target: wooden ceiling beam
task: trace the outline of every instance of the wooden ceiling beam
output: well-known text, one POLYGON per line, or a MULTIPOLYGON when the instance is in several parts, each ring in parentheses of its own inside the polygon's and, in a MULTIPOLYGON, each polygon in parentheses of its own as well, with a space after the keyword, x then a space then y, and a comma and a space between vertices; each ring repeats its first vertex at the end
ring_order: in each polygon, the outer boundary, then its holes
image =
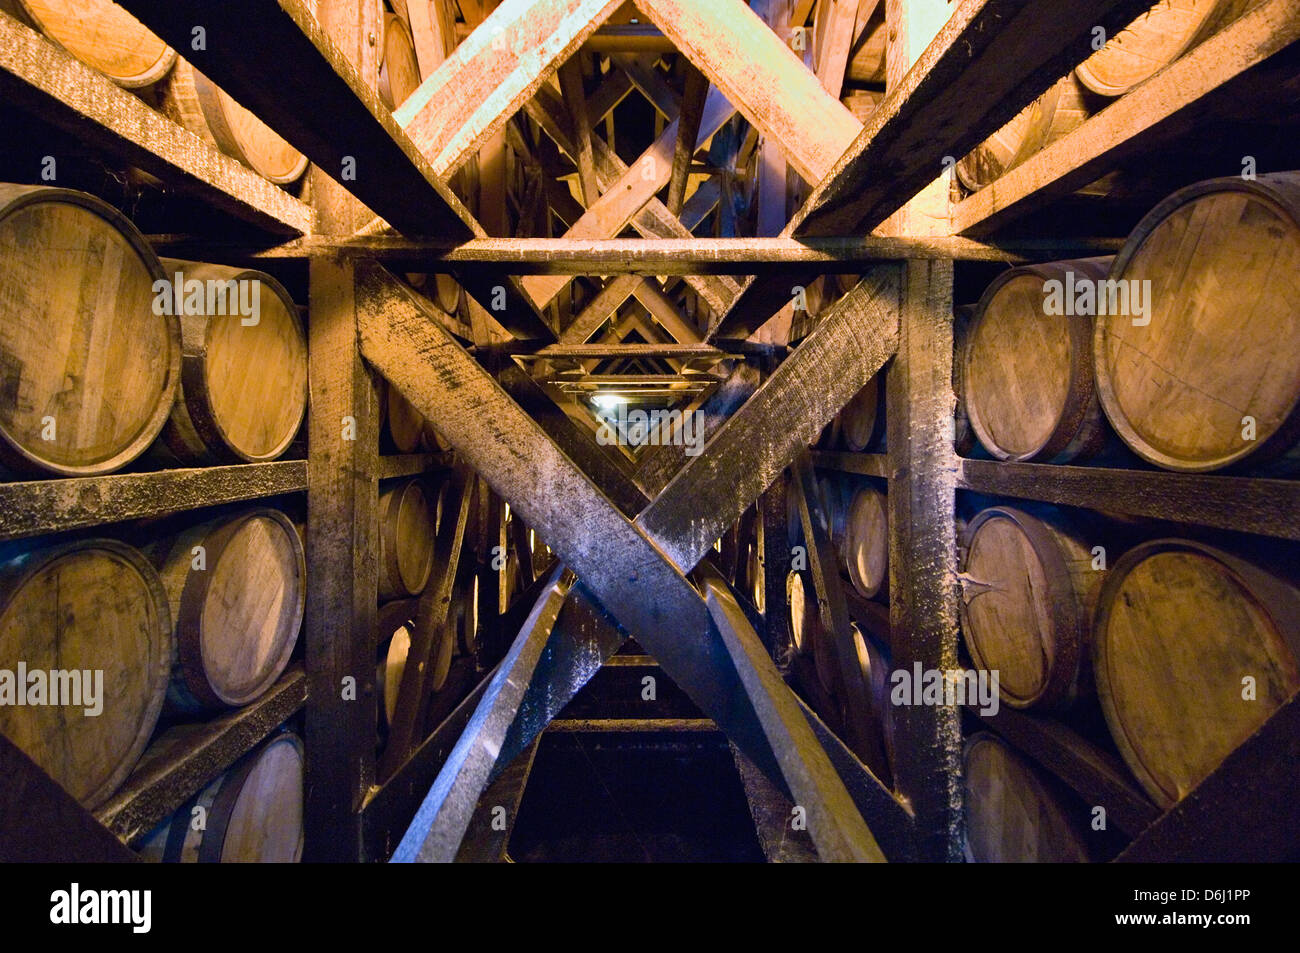
POLYGON ((945 155, 965 155, 1022 109, 1053 82, 1091 54, 1090 37, 1099 26, 1114 34, 1151 5, 1145 0, 1062 0, 1049 4, 1027 0, 982 0, 961 4, 909 72, 874 112, 850 150, 819 183, 787 231, 796 236, 857 234, 871 231, 941 173, 945 155))
MULTIPOLYGON (((1050 4, 1028 0, 971 0, 959 7, 909 72, 870 116, 857 139, 818 185, 781 234, 801 239, 870 233, 942 172, 944 156, 963 156, 1009 120, 1054 81, 1089 55, 1091 30, 1099 25, 1114 34, 1150 5, 1144 0, 1065 0, 1050 4)), ((737 336, 752 332, 789 300, 789 288, 768 278, 751 281, 712 332, 720 336, 737 336)))
POLYGON ((319 24, 306 0, 249 0, 243 3, 208 3, 203 0, 127 0, 122 5, 174 48, 184 50, 192 63, 377 214, 407 235, 434 234, 467 238, 479 233, 471 215, 444 183, 345 54, 319 24), (192 49, 193 25, 202 23, 209 39, 204 49, 192 49), (235 43, 218 38, 239 38, 235 43))
MULTIPOLYGON (((339 254, 355 258, 372 258, 408 270, 490 271, 551 278, 620 274, 672 276, 757 275, 789 281, 792 275, 854 273, 878 262, 904 260, 964 260, 1019 264, 1056 258, 1114 254, 1123 242, 1119 239, 1005 239, 992 244, 958 236, 911 237, 869 236, 857 238, 816 238, 803 241, 786 238, 680 239, 479 239, 459 244, 405 239, 393 236, 371 236, 338 241, 321 239, 294 246, 314 254, 339 254)), ((285 256, 249 254, 249 260, 285 256)))
POLYGON ((448 176, 514 115, 619 5, 620 0, 505 0, 420 86, 393 115, 440 176, 448 176))
POLYGON ((821 182, 859 134, 862 126, 838 100, 827 92, 782 39, 740 0, 637 0, 637 5, 724 94, 754 126, 781 145, 794 169, 809 182, 821 182))

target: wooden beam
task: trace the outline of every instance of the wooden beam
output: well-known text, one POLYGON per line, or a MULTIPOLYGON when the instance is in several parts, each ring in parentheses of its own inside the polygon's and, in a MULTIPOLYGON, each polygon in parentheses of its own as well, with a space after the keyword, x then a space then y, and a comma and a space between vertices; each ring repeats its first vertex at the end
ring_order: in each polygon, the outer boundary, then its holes
MULTIPOLYGON (((948 671, 958 668, 959 641, 955 515, 955 458, 949 433, 955 402, 951 384, 952 354, 952 263, 916 262, 903 265, 902 308, 898 349, 887 375, 888 440, 890 476, 888 494, 892 664, 894 668, 948 671)), ((906 753, 895 764, 895 787, 912 806, 916 819, 919 857, 924 860, 957 860, 961 858, 962 826, 960 779, 961 741, 960 718, 955 706, 914 705, 894 707, 895 749, 906 753)))
POLYGON ((1133 841, 1116 860, 1127 863, 1168 863, 1191 862, 1244 863, 1293 861, 1295 845, 1300 837, 1300 812, 1296 811, 1294 794, 1300 782, 1300 696, 1293 696, 1254 733, 1224 759, 1216 770, 1133 841))
MULTIPOLYGON (((390 235, 342 240, 314 240, 304 246, 316 254, 380 260, 393 265, 430 270, 455 270, 471 275, 478 269, 534 276, 528 283, 534 287, 544 277, 549 281, 539 299, 560 283, 558 276, 601 275, 755 275, 776 278, 785 283, 777 303, 767 302, 773 313, 792 296, 791 286, 800 276, 861 271, 879 262, 907 260, 950 260, 1025 263, 1061 255, 1115 253, 1123 239, 1008 239, 990 243, 959 237, 906 238, 873 236, 810 239, 768 238, 699 239, 694 238, 614 239, 564 237, 556 239, 477 239, 457 244, 434 240, 418 241, 390 235)), ((264 256, 250 255, 250 260, 280 256, 274 253, 264 256)), ((736 334, 714 331, 715 336, 730 337, 736 334)))
POLYGON ((1130 160, 1150 152, 1152 146, 1195 133, 1210 112, 1226 104, 1228 116, 1239 112, 1251 95, 1233 84, 1263 72, 1275 58, 1300 40, 1300 3, 1295 0, 1269 0, 1235 21, 1128 94, 1112 102, 1078 128, 954 207, 951 226, 956 233, 984 235, 1083 187, 1130 160))
POLYGON ((687 63, 685 67, 686 76, 678 129, 667 196, 665 204, 672 215, 679 216, 684 203, 689 170, 697 141, 709 84, 707 78, 698 70, 687 63))
POLYGON ((374 73, 361 71, 328 35, 307 0, 266 0, 213 4, 197 0, 127 0, 122 5, 176 49, 182 49, 195 66, 265 122, 378 215, 406 234, 437 234, 467 238, 477 233, 471 216, 400 127, 364 77, 374 73), (195 24, 203 24, 208 38, 205 49, 193 49, 192 34, 195 24), (220 39, 239 37, 238 43, 220 39))
MULTIPOLYGON (((584 214, 565 235, 566 240, 608 239, 620 232, 669 180, 677 135, 677 124, 674 120, 627 171, 606 186, 600 198, 588 207, 584 214)), ((538 276, 525 279, 523 285, 538 306, 544 307, 569 283, 563 278, 538 276)), ((729 107, 717 95, 711 104, 706 104, 707 119, 702 123, 701 136, 710 135, 729 113, 729 107)))
POLYGON ((573 139, 577 154, 574 158, 579 171, 579 181, 583 204, 588 207, 598 199, 600 190, 593 157, 591 124, 588 113, 581 66, 576 62, 570 61, 559 68, 559 79, 573 122, 573 139))
POLYGON ((1031 758, 1082 798, 1085 804, 1105 807, 1108 822, 1130 837, 1136 837, 1162 814, 1134 781, 1130 772, 1116 757, 1097 747, 1055 719, 1001 705, 996 714, 976 714, 980 721, 1008 741, 1015 749, 1031 758))
POLYGON ((20 539, 131 520, 158 517, 186 510, 303 491, 307 486, 307 462, 299 459, 265 463, 168 470, 150 473, 123 473, 92 477, 0 483, 0 540, 20 539))
POLYGON ((613 54, 610 58, 612 63, 625 73, 634 86, 653 106, 664 121, 669 122, 678 117, 682 107, 680 95, 669 84, 663 74, 656 70, 655 64, 659 58, 650 54, 637 56, 622 54, 613 54))
POLYGON ((809 182, 820 182, 857 137, 862 126, 836 98, 829 95, 783 40, 740 0, 637 0, 638 6, 727 97, 756 128, 782 145, 792 166, 809 182))
POLYGON ((640 280, 636 276, 624 275, 610 279, 598 293, 593 297, 569 326, 561 334, 559 340, 561 344, 579 344, 588 341, 618 310, 634 292, 640 280))
MULTIPOLYGON (((525 108, 559 147, 572 154, 572 135, 567 115, 561 103, 544 88, 525 108)), ((693 238, 689 227, 677 218, 657 198, 651 200, 632 218, 631 225, 645 238, 693 238)), ((686 279, 717 313, 725 311, 739 290, 739 286, 727 279, 693 276, 686 279)), ((628 175, 629 168, 608 145, 597 138, 593 143, 598 174, 605 190, 628 175)), ((611 81, 607 79, 592 97, 594 101, 611 81)), ((719 124, 726 121, 729 115, 717 118, 719 124)))
POLYGON ((177 191, 191 195, 231 215, 272 232, 288 235, 303 234, 312 231, 313 209, 233 159, 204 142, 9 15, 0 12, 0 96, 90 145, 152 174, 177 191))
POLYGON ((678 565, 692 567, 801 451, 813 443, 824 426, 892 356, 897 342, 899 287, 898 266, 878 265, 862 282, 832 306, 816 329, 709 441, 704 452, 691 458, 636 521, 678 565))
MULTIPOLYGON (((819 32, 823 42, 815 52, 817 60, 816 75, 823 88, 838 100, 842 91, 850 51, 856 37, 855 26, 859 16, 860 0, 821 0, 818 12, 819 19, 825 17, 826 25, 824 33, 819 32)), ((866 5, 865 13, 868 18, 879 0, 866 5)))
POLYGON ((128 863, 139 858, 124 845, 82 805, 4 735, 0 735, 0 767, 5 783, 0 799, 0 861, 7 863, 128 863))
POLYGON ((976 492, 1108 511, 1218 529, 1300 541, 1300 484, 1292 480, 1268 479, 1201 474, 1187 474, 1090 467, 1020 464, 966 459, 959 461, 958 487, 976 492))
POLYGON ((560 565, 552 573, 550 585, 525 622, 515 642, 488 685, 474 713, 393 854, 393 862, 450 862, 455 859, 481 793, 489 783, 505 738, 514 720, 537 668, 573 579, 560 565))
POLYGON ((249 705, 217 715, 204 722, 178 724, 165 728, 151 743, 125 783, 110 800, 95 810, 95 817, 123 842, 130 843, 153 829, 196 794, 206 784, 246 754, 302 708, 306 698, 307 680, 301 665, 294 665, 262 696, 249 705))
POLYGON ((726 582, 715 572, 704 572, 704 589, 709 611, 777 755, 784 780, 793 802, 806 810, 808 828, 822 862, 882 862, 886 860, 868 826, 789 689, 782 682, 726 582))
POLYGON ((636 283, 633 294, 662 328, 679 344, 698 344, 701 340, 699 333, 680 312, 675 303, 664 293, 656 278, 644 278, 636 283))
POLYGON ((943 157, 964 155, 1008 121, 1054 81, 1091 54, 1089 39, 1096 26, 1114 34, 1149 6, 1148 0, 1064 0, 1051 4, 1021 0, 981 0, 960 5, 932 43, 871 116, 851 149, 819 183, 788 231, 796 236, 869 233, 943 171, 943 157))
POLYGON ((397 110, 395 117, 440 178, 448 176, 511 118, 576 50, 619 5, 620 0, 505 0, 397 110))

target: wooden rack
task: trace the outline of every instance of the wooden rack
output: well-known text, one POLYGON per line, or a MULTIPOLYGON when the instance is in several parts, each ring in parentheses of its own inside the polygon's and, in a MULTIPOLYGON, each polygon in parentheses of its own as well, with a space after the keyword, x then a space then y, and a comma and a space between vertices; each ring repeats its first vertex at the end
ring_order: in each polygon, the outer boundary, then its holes
MULTIPOLYGON (((298 200, 183 130, 7 15, 0 14, 0 94, 122 165, 136 166, 257 234, 198 242, 215 257, 306 259, 309 268, 311 406, 308 460, 0 484, 0 539, 73 531, 243 500, 307 492, 308 599, 305 667, 294 667, 260 702, 207 723, 164 732, 117 796, 90 819, 63 804, 50 816, 68 829, 74 857, 111 856, 102 831, 126 841, 148 829, 295 712, 306 708, 308 858, 327 860, 384 860, 470 717, 490 678, 460 665, 440 703, 450 710, 384 785, 376 783, 374 692, 342 700, 343 678, 369 684, 375 657, 377 502, 379 481, 453 466, 451 454, 379 455, 380 414, 373 373, 361 359, 355 282, 359 262, 447 264, 477 299, 500 280, 509 299, 507 331, 526 337, 553 336, 517 280, 493 277, 506 261, 524 262, 518 273, 575 273, 601 266, 639 274, 758 275, 745 285, 701 284, 700 295, 725 293, 730 308, 706 343, 746 337, 771 316, 763 307, 801 278, 865 269, 867 261, 899 261, 898 335, 887 347, 887 454, 815 453, 813 466, 888 480, 891 577, 889 623, 895 665, 952 668, 958 660, 956 500, 967 491, 1078 506, 1300 541, 1300 482, 958 459, 951 447, 954 260, 1015 261, 1062 252, 1114 250, 1116 238, 1052 240, 1037 248, 1003 230, 1149 150, 1191 140, 1200 121, 1248 99, 1242 93, 1295 68, 1300 30, 1300 0, 1264 0, 1245 17, 1000 180, 951 207, 947 234, 908 233, 867 241, 842 238, 869 233, 941 174, 945 157, 964 155, 1075 63, 1094 24, 1120 27, 1147 6, 1142 0, 988 0, 963 4, 951 23, 925 23, 927 2, 883 0, 891 26, 890 78, 885 99, 847 149, 820 160, 807 144, 798 161, 817 175, 809 198, 777 240, 735 240, 728 264, 710 243, 667 229, 641 259, 633 241, 593 248, 557 240, 516 248, 476 227, 427 156, 469 151, 480 139, 452 128, 436 139, 408 137, 357 76, 375 76, 376 3, 318 0, 315 20, 300 0, 267 1, 255 35, 240 27, 246 13, 196 1, 128 0, 123 4, 158 32, 186 35, 195 9, 251 44, 223 55, 244 59, 230 90, 313 159, 308 202, 298 200), (410 234, 437 234, 446 247, 365 232, 375 214, 410 234), (346 158, 360 171, 345 193, 337 178, 346 158), (356 440, 339 441, 340 420, 355 418, 356 440)), ((986 724, 1093 804, 1103 804, 1131 842, 1126 858, 1205 859, 1226 848, 1203 829, 1229 831, 1237 858, 1271 859, 1280 849, 1260 819, 1287 817, 1278 796, 1300 783, 1294 698, 1181 803, 1160 814, 1114 761, 1052 721, 1005 710, 986 724)), ((961 711, 941 707, 907 709, 897 723, 898 769, 885 813, 925 860, 961 859, 961 711)), ((654 51, 691 40, 647 27, 616 26, 569 38, 555 48, 654 51)), ((518 63, 485 107, 502 117, 466 116, 466 129, 498 131, 537 86, 518 63)), ((768 489, 759 501, 768 587, 777 579, 785 521, 784 495, 768 489)), ((800 135, 805 127, 778 89, 729 89, 739 103, 771 96, 763 135, 800 135)), ((677 0, 691 15, 728 19, 740 1, 677 0)), ((697 49, 715 82, 731 69, 721 49, 697 49)), ((882 804, 879 783, 858 776, 860 804, 882 804)), ((519 606, 538 595, 535 586, 499 622, 505 631, 519 631, 519 606)), ((782 607, 769 597, 765 637, 774 645, 782 607)), ((2 828, 23 807, 3 798, 2 828)), ((558 3, 533 0, 538 23, 558 3)), ((853 757, 836 748, 837 768, 853 771, 853 757)), ((622 160, 596 155, 586 174, 622 160)), ((423 60, 433 38, 415 37, 423 60)), ((489 509, 500 533, 500 500, 489 509)))

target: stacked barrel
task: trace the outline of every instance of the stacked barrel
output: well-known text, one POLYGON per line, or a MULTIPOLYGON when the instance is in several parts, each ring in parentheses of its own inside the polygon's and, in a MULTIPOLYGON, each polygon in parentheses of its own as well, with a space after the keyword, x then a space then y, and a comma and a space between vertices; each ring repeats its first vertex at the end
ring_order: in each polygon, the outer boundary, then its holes
MULTIPOLYGON (((1001 461, 1075 465, 1103 463, 1176 472, 1293 477, 1300 462, 1300 314, 1294 282, 1300 263, 1300 172, 1201 181, 1174 193, 1143 217, 1115 257, 1011 268, 990 284, 972 314, 957 356, 962 403, 982 453, 1001 461)), ((1157 809, 1169 808, 1185 796, 1300 688, 1300 599, 1294 545, 1187 529, 1175 531, 1118 516, 1025 503, 976 500, 960 542, 961 629, 974 666, 999 673, 1001 704, 1075 721, 1098 709, 1113 747, 1157 809)), ((995 788, 988 773, 1024 778, 1026 771, 980 747, 975 768, 968 750, 968 795, 977 802, 995 788)), ((1005 780, 995 802, 967 806, 989 859, 1015 852, 988 833, 1010 808, 1005 780)), ((1044 856, 1072 852, 1073 837, 1057 824, 1041 843, 1044 856)), ((1042 789, 1018 780, 1020 799, 1042 800, 1042 789)))
MULTIPOLYGON (((302 320, 289 292, 269 274, 216 265, 159 259, 132 223, 114 208, 85 193, 45 187, 0 184, 0 463, 9 479, 101 477, 123 470, 270 462, 288 452, 301 431, 307 408, 307 346, 302 320)), ((259 700, 279 681, 295 651, 303 615, 306 586, 303 539, 291 515, 269 506, 235 506, 115 528, 111 538, 49 538, 8 544, 0 564, 0 671, 26 674, 33 692, 23 704, 0 704, 0 730, 88 808, 103 807, 129 775, 161 723, 202 719, 259 700)), ((97 499, 95 484, 77 484, 76 499, 97 499)))
MULTIPOLYGON (((892 711, 888 701, 889 641, 887 627, 889 564, 888 503, 885 479, 848 474, 828 468, 816 470, 815 494, 808 509, 828 540, 833 561, 822 566, 848 595, 854 619, 847 634, 852 641, 841 646, 823 615, 825 594, 819 592, 810 561, 812 545, 805 534, 797 496, 792 485, 787 495, 787 535, 793 556, 787 579, 786 603, 792 640, 790 655, 801 685, 814 708, 833 727, 850 736, 850 727, 861 727, 879 742, 860 755, 885 777, 891 768, 880 752, 892 758, 892 711), (850 651, 852 663, 860 669, 868 710, 855 710, 851 699, 858 696, 843 684, 839 652, 850 651)), ((885 439, 884 374, 874 376, 828 425, 818 444, 824 452, 881 454, 885 439)))
POLYGON ((1090 116, 1136 88, 1247 11, 1254 0, 1160 0, 1123 30, 1108 39, 1102 33, 1094 37, 1094 53, 955 165, 956 178, 962 187, 974 193, 1078 129, 1090 116))

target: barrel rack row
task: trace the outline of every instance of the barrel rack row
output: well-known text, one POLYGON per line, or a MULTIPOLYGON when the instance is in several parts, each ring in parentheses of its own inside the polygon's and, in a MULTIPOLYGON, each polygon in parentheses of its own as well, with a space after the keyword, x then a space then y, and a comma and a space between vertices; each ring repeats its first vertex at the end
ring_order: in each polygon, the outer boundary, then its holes
MULTIPOLYGON (((111 160, 144 170, 171 188, 261 232, 263 255, 309 258, 309 352, 312 393, 308 460, 0 485, 0 535, 8 539, 88 528, 221 503, 306 491, 308 506, 308 595, 305 669, 291 669, 263 701, 210 723, 144 763, 92 825, 65 803, 48 802, 50 830, 67 830, 66 859, 111 857, 99 834, 137 828, 162 817, 291 714, 306 708, 308 858, 337 860, 378 859, 391 847, 474 707, 475 686, 386 785, 375 784, 374 707, 339 703, 340 678, 373 665, 377 581, 374 552, 378 481, 450 464, 446 457, 381 457, 375 381, 359 356, 352 294, 353 263, 334 254, 369 218, 338 184, 313 166, 311 204, 296 199, 182 129, 7 15, 0 14, 0 96, 76 137, 111 160), (338 419, 356 416, 357 440, 339 444, 338 419)), ((891 590, 890 622, 896 659, 946 669, 957 662, 955 500, 965 490, 1087 507, 1101 504, 1138 515, 1300 540, 1300 486, 1282 481, 959 460, 950 446, 953 262, 932 258, 904 262, 899 347, 887 371, 888 454, 816 454, 813 465, 889 480, 891 559, 903 565, 891 590)), ((953 232, 980 239, 1094 180, 1120 162, 1193 133, 1200 119, 1255 86, 1281 58, 1295 59, 1300 7, 1295 0, 1269 0, 1127 98, 952 211, 953 232)), ((1300 705, 1294 698, 1189 797, 1162 816, 1101 758, 1080 758, 1040 719, 1007 711, 993 727, 1085 796, 1105 805, 1135 841, 1125 858, 1270 857, 1269 833, 1235 823, 1247 815, 1282 815, 1278 801, 1296 788, 1300 705)), ((940 707, 921 710, 900 725, 897 794, 910 805, 918 857, 960 858, 960 712, 940 707)), ((337 136, 337 156, 355 155, 358 168, 391 168, 394 143, 356 121, 358 103, 329 60, 298 45, 248 68, 253 85, 263 69, 296 71, 298 88, 311 92, 284 105, 309 137, 337 136)), ((374 66, 375 4, 318 0, 317 19, 353 64, 374 66)), ((357 195, 395 224, 420 214, 404 179, 358 181, 357 195)), ((981 88, 965 88, 954 57, 933 57, 934 84, 906 84, 933 97, 936 85, 954 89, 945 103, 979 99, 981 88)), ((0 802, 0 828, 37 821, 18 784, 0 802)), ((941 165, 937 153, 914 150, 905 179, 923 185, 941 165)), ((884 0, 900 20, 909 14, 909 0, 884 0)), ((960 247, 973 257, 990 252, 977 240, 960 247)), ((763 504, 763 520, 775 527, 777 507, 763 504)), ((219 261, 223 241, 214 241, 208 254, 219 261)))
MULTIPOLYGON (((1295 758, 1300 748, 1300 699, 1291 698, 1189 795, 1163 813, 1136 783, 1120 760, 1052 717, 1002 706, 994 716, 967 707, 966 719, 989 728, 1079 796, 1085 804, 1101 806, 1130 843, 1117 859, 1135 862, 1222 860, 1255 861, 1281 859, 1289 848, 1279 834, 1290 811, 1283 789, 1293 789, 1297 779, 1295 758)), ((955 490, 1108 512, 1194 527, 1198 526, 1294 541, 1300 540, 1300 481, 1236 476, 1185 474, 1155 471, 955 458, 955 490)), ((886 480, 892 495, 907 479, 889 453, 813 451, 812 463, 820 470, 886 480)), ((887 643, 898 636, 880 604, 859 598, 846 581, 844 588, 852 617, 887 643)))

